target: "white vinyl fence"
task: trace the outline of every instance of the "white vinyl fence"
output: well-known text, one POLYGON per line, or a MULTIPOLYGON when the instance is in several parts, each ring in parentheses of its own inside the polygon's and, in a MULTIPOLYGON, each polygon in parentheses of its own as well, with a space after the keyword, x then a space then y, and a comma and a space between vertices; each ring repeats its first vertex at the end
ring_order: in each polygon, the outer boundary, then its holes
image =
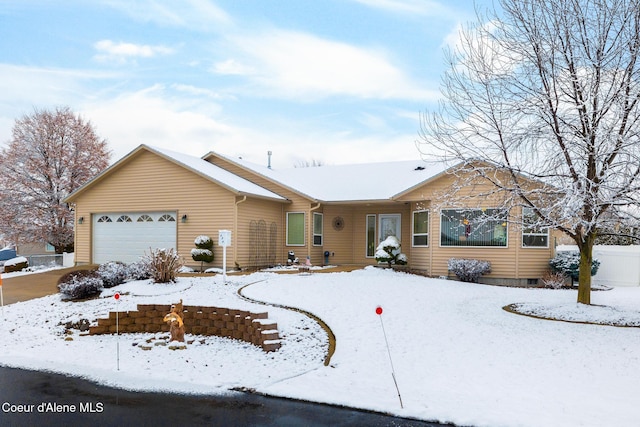
MULTIPOLYGON (((593 284, 618 287, 631 286, 640 286, 640 245, 622 246, 614 246, 596 245, 594 248, 594 257, 600 261, 600 266, 597 273, 592 279, 593 284)), ((567 246, 558 246, 557 251, 566 250, 578 250, 576 246, 567 246)))

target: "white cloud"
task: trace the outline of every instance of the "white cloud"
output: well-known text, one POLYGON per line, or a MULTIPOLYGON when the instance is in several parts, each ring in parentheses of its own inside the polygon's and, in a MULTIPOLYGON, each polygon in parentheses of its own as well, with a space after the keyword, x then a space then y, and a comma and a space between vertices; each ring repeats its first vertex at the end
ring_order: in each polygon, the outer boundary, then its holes
POLYGON ((231 38, 238 52, 244 53, 244 59, 227 61, 228 64, 242 64, 241 68, 247 70, 255 70, 255 74, 248 76, 266 95, 303 100, 308 99, 316 99, 335 95, 365 98, 426 100, 437 98, 439 94, 425 87, 424 83, 414 81, 399 68, 393 65, 388 53, 380 49, 358 47, 342 42, 323 39, 306 33, 280 30, 274 30, 250 36, 239 36, 231 38))
POLYGON ((419 15, 425 16, 444 15, 450 15, 451 11, 436 1, 424 0, 353 0, 356 2, 373 8, 382 9, 386 11, 390 11, 396 13, 419 15))
POLYGON ((214 65, 211 71, 217 74, 230 75, 251 75, 255 74, 255 70, 251 67, 240 63, 234 59, 229 59, 224 61, 218 62, 214 65))
POLYGON ((110 40, 102 40, 95 43, 94 47, 98 53, 93 58, 100 62, 109 62, 126 63, 128 60, 138 58, 150 58, 155 56, 172 54, 175 50, 166 46, 158 45, 152 46, 121 42, 117 43, 110 40))
POLYGON ((134 1, 128 0, 103 0, 104 4, 120 11, 137 20, 144 22, 152 22, 164 26, 186 28, 201 31, 208 31, 215 29, 217 25, 225 25, 230 23, 230 18, 226 12, 208 0, 138 0, 134 1))

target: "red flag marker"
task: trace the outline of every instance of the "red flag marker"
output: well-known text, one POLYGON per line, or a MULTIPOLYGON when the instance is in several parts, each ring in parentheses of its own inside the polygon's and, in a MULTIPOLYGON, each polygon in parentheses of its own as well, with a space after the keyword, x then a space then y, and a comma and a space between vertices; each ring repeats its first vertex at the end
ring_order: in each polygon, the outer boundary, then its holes
POLYGON ((120 295, 119 293, 115 293, 114 297, 117 301, 118 299, 119 301, 120 295))
POLYGON ((392 377, 397 391, 400 404, 401 408, 403 408, 403 404, 401 396, 395 375, 395 371, 392 360, 388 342, 386 333, 383 322, 382 317, 383 310, 381 306, 377 306, 375 311, 378 316, 380 316, 381 327, 382 329, 385 342, 388 354, 392 373, 392 377))

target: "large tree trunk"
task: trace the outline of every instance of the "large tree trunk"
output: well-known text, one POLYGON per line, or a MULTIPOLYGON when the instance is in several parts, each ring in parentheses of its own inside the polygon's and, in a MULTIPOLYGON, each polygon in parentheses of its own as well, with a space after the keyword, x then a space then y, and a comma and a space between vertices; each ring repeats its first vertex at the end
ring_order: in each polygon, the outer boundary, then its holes
POLYGON ((593 248, 595 240, 595 234, 590 234, 585 237, 583 241, 578 243, 580 251, 579 278, 577 303, 590 304, 591 284, 591 276, 593 257, 593 248))

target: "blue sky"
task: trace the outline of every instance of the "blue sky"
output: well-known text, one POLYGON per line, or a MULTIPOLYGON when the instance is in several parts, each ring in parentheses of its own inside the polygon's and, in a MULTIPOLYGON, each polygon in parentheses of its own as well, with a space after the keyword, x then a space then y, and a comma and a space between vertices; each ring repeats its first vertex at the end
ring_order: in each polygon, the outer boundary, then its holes
MULTIPOLYGON (((56 2, 44 0, 0 0, 0 145, 9 141, 14 120, 37 109, 66 105, 91 121, 113 150, 113 162, 142 143, 172 149, 199 156, 211 150, 265 164, 268 150, 273 151, 273 167, 290 167, 301 161, 318 161, 333 164, 415 159, 421 155, 415 146, 420 112, 436 107, 444 64, 443 47, 455 42, 458 26, 475 19, 473 0, 67 0, 56 2)), ((477 0, 480 6, 490 5, 492 0, 477 0)))

